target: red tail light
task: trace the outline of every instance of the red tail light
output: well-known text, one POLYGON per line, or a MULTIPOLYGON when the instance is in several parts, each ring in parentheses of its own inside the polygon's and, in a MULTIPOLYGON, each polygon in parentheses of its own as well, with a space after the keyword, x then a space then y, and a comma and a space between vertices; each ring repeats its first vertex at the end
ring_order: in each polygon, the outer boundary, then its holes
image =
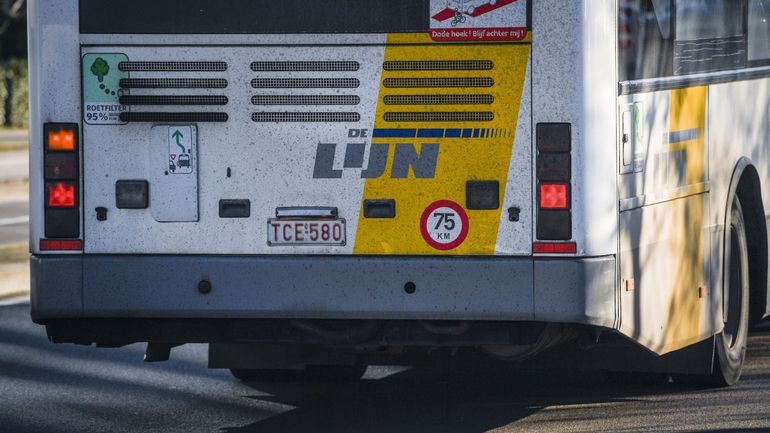
POLYGON ((541 209, 568 209, 569 205, 568 188, 567 184, 561 183, 541 183, 540 186, 539 196, 540 206, 541 209))
MULTIPOLYGON (((537 159, 536 157, 537 197, 538 204, 536 228, 536 239, 543 241, 567 241, 572 239, 571 191, 572 175, 571 161, 572 157, 571 127, 570 123, 538 123, 536 129, 537 159)), ((534 253, 557 252, 548 250, 556 247, 543 244, 544 250, 537 250, 537 244, 532 247, 534 253)))
POLYGON ((83 247, 81 240, 57 240, 42 239, 40 242, 40 251, 82 251, 83 247))
POLYGON ((47 185, 48 207, 54 208, 67 207, 75 207, 76 203, 76 189, 74 184, 68 183, 57 182, 55 183, 51 183, 47 185))
MULTIPOLYGON (((45 237, 57 239, 73 239, 80 237, 80 175, 78 125, 74 123, 44 123, 43 128, 45 199, 45 237)), ((76 246, 79 242, 42 240, 40 246, 41 250, 77 250, 82 248, 76 246)))

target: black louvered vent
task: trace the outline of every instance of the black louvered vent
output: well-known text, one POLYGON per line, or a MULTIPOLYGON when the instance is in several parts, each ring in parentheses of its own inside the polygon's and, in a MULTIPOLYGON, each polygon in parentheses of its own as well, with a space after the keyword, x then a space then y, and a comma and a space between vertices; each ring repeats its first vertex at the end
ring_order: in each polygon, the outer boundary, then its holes
POLYGON ((205 106, 218 105, 226 105, 228 102, 228 97, 221 95, 125 95, 120 97, 119 102, 124 105, 201 105, 205 106))
POLYGON ((119 101, 122 105, 131 106, 132 110, 120 114, 120 120, 126 122, 226 122, 229 118, 228 113, 212 108, 226 106, 230 100, 223 94, 228 85, 227 74, 228 66, 225 61, 138 61, 119 62, 118 69, 130 73, 129 77, 121 79, 119 84, 122 89, 119 101), (177 91, 168 89, 191 89, 177 91))
POLYGON ((385 61, 382 68, 387 71, 446 71, 469 70, 492 70, 494 66, 493 62, 488 60, 446 60, 424 61, 385 61))
POLYGON ((215 61, 126 61, 119 63, 118 68, 122 71, 145 71, 168 72, 214 72, 227 70, 227 63, 215 61))
POLYGON ((279 106, 302 107, 300 111, 263 111, 253 112, 251 117, 254 122, 264 123, 357 122, 361 119, 360 113, 333 109, 328 106, 354 106, 361 103, 360 95, 353 94, 361 84, 357 74, 361 67, 360 62, 347 60, 271 61, 267 60, 251 62, 250 69, 258 74, 250 83, 253 89, 304 89, 301 94, 292 94, 291 90, 285 90, 280 93, 268 90, 261 90, 255 95, 251 95, 251 103, 256 106, 274 106, 273 110, 280 109, 279 106), (311 111, 315 106, 317 110, 328 111, 311 111))
POLYGON ((382 86, 386 89, 381 97, 381 104, 388 109, 382 116, 382 120, 389 122, 446 122, 450 123, 477 122, 489 122, 494 120, 496 111, 500 109, 495 103, 495 80, 489 75, 496 65, 490 60, 443 59, 441 60, 397 60, 384 62, 382 86), (407 94, 388 89, 432 89, 430 90, 415 90, 407 94), (461 75, 457 71, 464 71, 461 75))
POLYGON ((355 95, 254 95, 251 100, 252 104, 257 105, 357 105, 361 102, 359 96, 355 95))
POLYGON ((134 88, 156 89, 159 88, 196 88, 201 89, 214 88, 219 89, 227 87, 228 83, 226 79, 212 78, 129 78, 120 80, 120 87, 129 89, 134 88))
POLYGON ((360 80, 353 78, 256 78, 251 81, 252 88, 358 88, 360 85, 360 80))
POLYGON ((356 122, 360 120, 360 113, 352 112, 257 112, 252 114, 252 120, 255 122, 356 122))
POLYGON ((251 63, 251 70, 257 72, 318 72, 341 71, 358 71, 360 68, 360 63, 353 61, 259 61, 251 63))
POLYGON ((484 87, 492 87, 494 84, 494 79, 486 77, 449 77, 427 78, 413 78, 386 78, 383 82, 384 87, 389 88, 461 88, 484 87))
POLYGON ((388 95, 384 96, 383 100, 386 105, 486 105, 494 103, 494 96, 487 94, 448 94, 446 95, 388 95))
POLYGON ((386 112, 384 115, 384 120, 390 122, 486 122, 494 120, 494 114, 490 112, 432 112, 386 112))
POLYGON ((226 122, 229 114, 220 112, 125 112, 120 114, 120 120, 126 122, 226 122))

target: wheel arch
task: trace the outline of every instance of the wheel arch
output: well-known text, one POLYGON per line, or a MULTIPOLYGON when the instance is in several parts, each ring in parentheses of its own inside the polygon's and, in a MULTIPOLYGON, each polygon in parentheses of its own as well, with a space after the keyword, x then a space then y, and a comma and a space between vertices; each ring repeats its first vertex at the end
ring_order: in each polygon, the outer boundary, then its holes
MULTIPOLYGON (((750 324, 756 323, 768 314, 769 310, 768 305, 768 233, 763 201, 761 180, 757 171, 751 160, 744 157, 736 163, 730 183, 724 215, 724 238, 726 243, 729 213, 731 204, 735 196, 739 198, 743 208, 749 254, 749 305, 750 313, 749 318, 750 324)), ((722 258, 723 279, 721 287, 725 287, 724 278, 727 274, 725 266, 725 252, 726 244, 723 243, 722 258)))

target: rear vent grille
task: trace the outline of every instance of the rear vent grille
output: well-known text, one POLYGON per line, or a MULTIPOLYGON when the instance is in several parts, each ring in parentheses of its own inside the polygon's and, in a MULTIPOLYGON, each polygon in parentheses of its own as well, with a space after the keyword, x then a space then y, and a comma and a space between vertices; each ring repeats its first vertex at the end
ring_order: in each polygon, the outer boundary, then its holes
POLYGON ((359 96, 355 95, 254 95, 251 100, 252 104, 257 105, 357 105, 361 102, 359 96))
POLYGON ((252 88, 358 88, 360 84, 359 80, 354 78, 256 78, 251 81, 252 88))
POLYGON ((186 62, 178 61, 127 61, 125 62, 120 62, 118 66, 119 70, 124 71, 147 71, 170 72, 204 72, 227 71, 227 63, 223 62, 197 61, 186 62))
POLYGON ((124 105, 213 105, 225 105, 229 102, 227 96, 189 95, 125 95, 120 97, 119 102, 124 105))
POLYGON ((486 105, 494 103, 494 96, 486 94, 470 94, 464 95, 455 94, 451 95, 390 95, 384 96, 383 100, 386 105, 486 105))
MULTIPOLYGON (((124 122, 228 122, 229 116, 226 112, 216 111, 206 111, 208 107, 220 107, 228 105, 229 101, 223 90, 212 91, 215 89, 226 89, 228 85, 227 75, 228 63, 221 61, 171 61, 125 61, 118 64, 120 70, 130 72, 130 76, 120 80, 119 85, 123 89, 119 100, 120 104, 133 107, 146 106, 145 111, 127 111, 120 114, 120 120, 124 122), (176 91, 159 89, 199 89, 202 91, 176 91), (130 89, 144 89, 135 92, 130 89)), ((222 110, 218 108, 208 108, 208 110, 222 110)))
MULTIPOLYGON (((250 66, 251 70, 258 73, 257 78, 253 78, 250 83, 253 89, 305 89, 301 93, 288 91, 279 92, 259 91, 263 94, 251 95, 251 103, 256 106, 302 106, 299 110, 322 106, 354 106, 361 103, 360 95, 350 94, 356 91, 344 89, 358 89, 361 84, 355 73, 362 67, 358 61, 334 60, 302 61, 253 61, 250 66), (317 73, 336 72, 331 78, 317 73), (275 72, 285 73, 277 76, 270 74, 275 72), (286 73, 292 73, 288 77, 286 73)), ((307 111, 260 111, 251 113, 251 117, 254 122, 267 123, 304 123, 359 122, 361 117, 358 112, 340 111, 307 111)))
POLYGON ((360 113, 350 112, 259 112, 251 114, 253 122, 356 122, 360 120, 360 113))
POLYGON ((126 122, 225 122, 229 119, 227 113, 215 112, 125 112, 120 114, 120 120, 126 122))
POLYGON ((384 87, 389 88, 468 88, 491 87, 494 85, 494 79, 486 77, 448 77, 444 78, 386 78, 383 82, 384 87))
POLYGON ((255 62, 251 63, 251 70, 257 72, 318 72, 341 71, 358 71, 360 67, 359 62, 349 61, 263 61, 261 62, 255 62))
POLYGON ((151 89, 158 88, 197 88, 201 89, 210 88, 226 88, 228 83, 226 79, 201 78, 129 78, 120 80, 120 86, 123 88, 147 88, 151 89))
POLYGON ((485 122, 494 120, 494 114, 491 112, 388 112, 384 114, 384 120, 390 122, 485 122))
POLYGON ((385 61, 382 68, 387 71, 446 71, 469 70, 492 70, 494 66, 493 62, 488 60, 440 60, 436 61, 385 61))

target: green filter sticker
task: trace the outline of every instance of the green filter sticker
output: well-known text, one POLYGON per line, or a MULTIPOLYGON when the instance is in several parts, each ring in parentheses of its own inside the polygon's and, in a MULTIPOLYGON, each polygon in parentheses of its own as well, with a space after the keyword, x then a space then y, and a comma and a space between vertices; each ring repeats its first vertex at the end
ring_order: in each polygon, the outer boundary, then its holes
POLYGON ((120 92, 120 80, 128 77, 128 72, 121 71, 118 66, 120 62, 129 61, 126 54, 85 54, 82 59, 84 120, 88 124, 98 125, 125 124, 120 119, 120 113, 128 111, 128 107, 119 103, 120 92))

